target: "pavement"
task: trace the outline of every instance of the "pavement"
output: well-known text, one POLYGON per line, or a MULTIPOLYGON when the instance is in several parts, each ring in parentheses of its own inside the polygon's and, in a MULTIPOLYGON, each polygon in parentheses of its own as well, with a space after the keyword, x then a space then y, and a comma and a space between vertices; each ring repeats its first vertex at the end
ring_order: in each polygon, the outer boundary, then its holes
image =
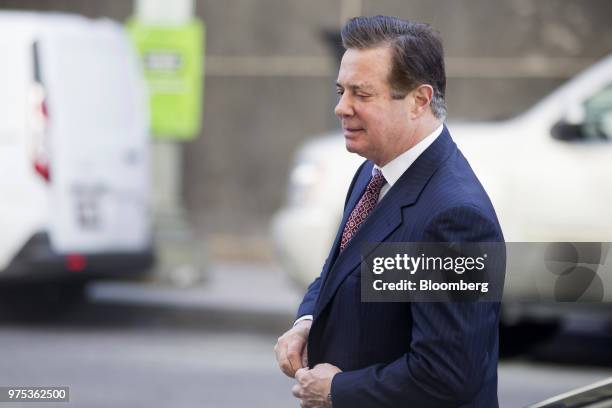
MULTIPOLYGON (((219 407, 236 408, 244 406, 266 408, 298 406, 290 391, 294 381, 280 374, 274 358, 273 347, 277 337, 290 326, 303 292, 289 281, 278 266, 252 263, 224 263, 212 265, 203 281, 189 287, 179 287, 162 280, 143 283, 113 282, 95 282, 89 288, 89 301, 60 319, 36 323, 0 322, 0 360, 10 370, 0 370, 0 384, 44 385, 53 384, 69 385, 71 389, 71 405, 81 407, 219 407)), ((612 366, 608 358, 610 338, 605 331, 596 335, 575 332, 542 346, 543 353, 501 361, 498 368, 500 407, 515 408, 612 376, 612 366)), ((29 402, 19 406, 33 407, 29 402)))
POLYGON ((203 281, 195 285, 184 287, 169 284, 167 281, 137 282, 97 282, 88 287, 88 295, 91 302, 96 303, 135 305, 179 310, 186 313, 191 312, 205 311, 209 314, 216 314, 221 318, 234 321, 238 324, 256 321, 260 329, 285 329, 291 325, 304 291, 288 279, 279 266, 272 264, 223 263, 211 265, 203 281))

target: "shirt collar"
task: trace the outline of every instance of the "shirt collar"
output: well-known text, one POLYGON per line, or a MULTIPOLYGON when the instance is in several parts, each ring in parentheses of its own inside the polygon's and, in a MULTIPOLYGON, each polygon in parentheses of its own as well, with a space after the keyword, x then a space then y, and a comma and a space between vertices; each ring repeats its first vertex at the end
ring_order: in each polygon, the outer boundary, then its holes
POLYGON ((414 146, 398 156, 381 168, 374 164, 372 171, 373 176, 375 169, 380 169, 385 179, 389 186, 393 186, 402 175, 416 160, 437 138, 442 132, 444 124, 442 124, 430 134, 414 146))

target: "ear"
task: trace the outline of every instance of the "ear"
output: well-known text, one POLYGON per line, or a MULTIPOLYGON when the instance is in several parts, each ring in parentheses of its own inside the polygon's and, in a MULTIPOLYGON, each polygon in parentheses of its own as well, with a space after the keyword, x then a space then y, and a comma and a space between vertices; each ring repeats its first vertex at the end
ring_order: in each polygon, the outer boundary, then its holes
POLYGON ((419 117, 426 112, 431 102, 433 95, 434 91, 432 86, 427 84, 420 85, 412 91, 412 97, 413 105, 411 111, 415 118, 419 117))

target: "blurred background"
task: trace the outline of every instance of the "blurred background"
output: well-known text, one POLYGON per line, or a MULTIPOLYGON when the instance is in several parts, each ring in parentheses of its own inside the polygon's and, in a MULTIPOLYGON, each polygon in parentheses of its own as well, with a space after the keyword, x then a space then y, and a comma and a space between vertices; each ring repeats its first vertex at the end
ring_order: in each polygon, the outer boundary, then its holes
MULTIPOLYGON (((277 370, 272 349, 278 336, 290 326, 306 282, 319 272, 304 257, 319 265, 318 252, 331 239, 325 227, 316 249, 302 247, 296 255, 285 241, 301 239, 282 228, 284 208, 296 206, 295 184, 315 177, 299 166, 304 147, 339 129, 332 110, 336 102, 334 85, 339 62, 338 33, 343 23, 351 16, 385 14, 431 23, 443 36, 447 63, 449 122, 476 123, 501 121, 506 130, 524 123, 511 121, 577 74, 595 64, 612 52, 612 3, 606 0, 401 1, 369 0, 263 0, 189 1, 63 0, 0 0, 0 46, 8 47, 22 37, 28 60, 26 80, 6 68, 3 75, 8 82, 29 81, 36 84, 35 110, 44 124, 28 123, 24 131, 52 135, 67 129, 79 135, 88 133, 72 127, 70 103, 59 100, 69 81, 61 62, 98 61, 109 65, 82 64, 89 74, 74 89, 89 90, 91 108, 102 113, 83 127, 100 128, 95 120, 115 121, 125 136, 114 144, 83 141, 77 152, 59 154, 69 142, 40 144, 55 154, 27 161, 28 174, 38 173, 30 192, 21 192, 21 203, 44 202, 46 206, 26 234, 13 226, 11 237, 21 234, 20 241, 2 240, 6 266, 18 271, 0 283, 4 300, 0 330, 0 358, 3 362, 0 385, 69 385, 73 406, 279 407, 298 406, 290 393, 292 382, 277 370), (126 51, 121 41, 105 31, 92 35, 91 47, 79 42, 64 56, 64 45, 72 41, 64 21, 45 22, 49 12, 76 14, 92 19, 108 18, 119 24, 108 31, 123 33, 135 49, 126 51), (194 125, 188 129, 148 126, 162 110, 134 85, 147 78, 149 97, 185 92, 192 101, 169 101, 168 112, 194 125), (120 100, 92 86, 110 71, 119 78, 129 77, 123 87, 136 109, 127 119, 110 109, 120 100), (79 173, 79 224, 67 232, 64 217, 74 217, 73 210, 58 210, 75 191, 70 172, 79 173), (101 184, 108 191, 128 191, 139 206, 97 204, 101 184), (190 68, 182 90, 167 91, 173 65, 190 68), (113 230, 92 226, 99 212, 118 219, 113 230), (117 153, 132 165, 125 171, 103 158, 117 153), (107 60, 84 56, 90 51, 110 49, 107 60), (191 26, 185 42, 168 30, 180 31, 191 26), (4 13, 10 10, 35 13, 26 18, 4 13), (103 174, 107 168, 118 169, 114 177, 103 174), (133 67, 116 62, 134 59, 133 67)), ((542 319, 517 319, 506 328, 505 358, 500 365, 500 402, 503 407, 519 407, 612 375, 611 328, 605 306, 595 313, 576 309, 548 314, 542 319)), ((610 174, 610 147, 595 145, 606 152, 598 172, 599 187, 610 174)), ((341 180, 327 191, 342 198, 347 185, 341 180)), ((563 119, 574 120, 570 104, 561 108, 563 119)), ((29 216, 25 210, 14 216, 6 209, 6 220, 29 216)), ((591 196, 603 204, 612 194, 591 196)), ((84 107, 75 90, 72 103, 84 107)), ((612 109, 610 97, 603 110, 607 115, 612 109)), ((32 142, 18 143, 17 151, 32 142)))
MULTIPOLYGON (((445 2, 420 1, 346 0, 312 2, 263 0, 232 0, 225 2, 196 0, 194 13, 206 23, 205 96, 200 138, 182 145, 184 178, 181 190, 193 226, 199 237, 206 237, 213 249, 227 240, 245 240, 244 244, 231 246, 248 249, 257 247, 256 253, 263 254, 261 240, 266 238, 269 218, 282 202, 293 153, 300 144, 313 135, 338 128, 332 109, 337 99, 333 87, 337 71, 337 58, 334 50, 325 39, 328 32, 337 32, 348 17, 355 15, 390 14, 430 23, 442 33, 447 61, 449 119, 491 120, 510 117, 523 111, 575 74, 607 55, 611 47, 612 28, 607 22, 611 4, 604 0, 573 1, 569 0, 508 0, 494 3, 476 0, 445 2)), ((134 4, 130 1, 1 0, 0 7, 7 9, 71 12, 91 17, 108 17, 124 23, 134 13, 134 4)))

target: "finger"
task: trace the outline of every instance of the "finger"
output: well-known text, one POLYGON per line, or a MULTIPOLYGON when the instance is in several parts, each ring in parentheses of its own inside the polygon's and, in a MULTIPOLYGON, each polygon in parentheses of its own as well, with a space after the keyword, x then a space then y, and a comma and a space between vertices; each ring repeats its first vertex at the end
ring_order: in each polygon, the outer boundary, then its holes
POLYGON ((279 366, 282 372, 286 375, 294 379, 295 371, 292 367, 289 361, 286 357, 280 357, 279 364, 279 366))
POLYGON ((305 342, 301 341, 294 341, 289 342, 287 349, 287 358, 291 366, 295 371, 303 367, 302 364, 302 352, 304 348, 305 342))
POLYGON ((294 378, 295 371, 287 357, 287 348, 286 343, 279 338, 279 342, 275 348, 276 356, 278 364, 282 372, 289 377, 294 378))
POLYGON ((303 381, 309 370, 305 368, 299 368, 295 373, 295 378, 297 381, 301 383, 303 381))
POLYGON ((295 374, 296 370, 300 368, 302 368, 293 364, 292 359, 290 354, 288 351, 287 356, 287 362, 290 368, 292 373, 295 374))
POLYGON ((294 378, 295 375, 295 371, 291 365, 288 359, 284 358, 283 358, 279 364, 279 368, 280 367, 282 372, 289 377, 294 378))
POLYGON ((302 388, 299 384, 297 384, 292 387, 292 393, 294 397, 298 398, 302 398, 303 395, 302 388))
POLYGON ((283 344, 282 337, 279 337, 274 347, 274 350, 277 362, 280 364, 282 358, 283 344))
POLYGON ((287 339, 285 334, 284 334, 277 338, 277 341, 274 347, 275 353, 280 357, 281 353, 282 355, 283 350, 286 350, 287 346, 287 339))

